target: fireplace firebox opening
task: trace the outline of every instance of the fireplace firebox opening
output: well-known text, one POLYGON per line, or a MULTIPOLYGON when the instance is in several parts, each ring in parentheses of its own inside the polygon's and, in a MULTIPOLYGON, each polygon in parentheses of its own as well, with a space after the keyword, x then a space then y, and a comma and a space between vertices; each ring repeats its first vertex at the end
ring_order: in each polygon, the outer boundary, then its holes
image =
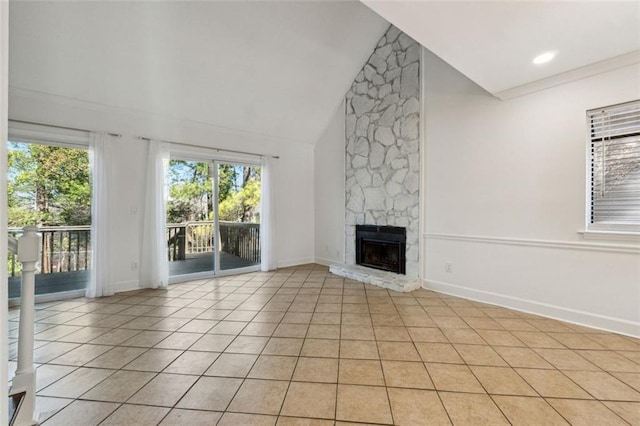
POLYGON ((388 271, 400 274, 406 274, 406 228, 402 227, 366 225, 356 225, 356 264, 377 269, 388 271))

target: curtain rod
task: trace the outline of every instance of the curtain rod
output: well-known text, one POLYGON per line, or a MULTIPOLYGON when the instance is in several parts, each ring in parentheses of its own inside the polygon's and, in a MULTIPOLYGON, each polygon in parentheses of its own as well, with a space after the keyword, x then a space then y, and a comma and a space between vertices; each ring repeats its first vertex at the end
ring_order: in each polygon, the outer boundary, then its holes
MULTIPOLYGON (((240 154, 255 156, 263 156, 262 154, 259 154, 243 151, 226 149, 209 147, 198 145, 186 143, 169 141, 165 140, 161 140, 162 142, 179 145, 203 149, 208 149, 213 150, 217 152, 226 152, 240 154)), ((271 157, 275 159, 279 159, 280 157, 276 155, 265 154, 265 156, 271 157)), ((144 140, 148 141, 152 139, 147 137, 138 137, 139 140, 144 140)))
MULTIPOLYGON (((12 122, 35 125, 51 127, 75 131, 86 132, 92 132, 89 130, 83 129, 65 126, 56 125, 39 123, 21 120, 10 119, 7 121, 12 122)), ((122 134, 112 133, 108 132, 107 134, 111 136, 118 137, 122 137, 122 134)))
MULTIPOLYGON (((233 150, 217 148, 213 148, 192 144, 187 143, 175 142, 163 140, 163 142, 167 142, 167 143, 198 148, 211 149, 220 152, 220 151, 241 154, 257 156, 262 156, 261 154, 257 154, 244 151, 233 150)), ((81 129, 72 127, 48 124, 39 123, 21 120, 10 119, 9 121, 26 124, 38 125, 52 127, 69 130, 76 131, 87 132, 91 132, 91 130, 81 129)), ((112 133, 107 133, 108 135, 116 137, 122 137, 122 134, 112 133)), ((139 140, 145 140, 149 141, 151 138, 143 137, 138 137, 139 140)), ((278 160, 280 157, 276 155, 266 155, 278 160)))

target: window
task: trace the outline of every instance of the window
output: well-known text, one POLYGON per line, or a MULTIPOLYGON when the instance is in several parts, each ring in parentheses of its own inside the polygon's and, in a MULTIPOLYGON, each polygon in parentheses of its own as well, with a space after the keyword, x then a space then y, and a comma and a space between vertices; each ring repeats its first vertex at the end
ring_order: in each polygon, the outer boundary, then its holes
POLYGON ((640 232, 640 100, 593 110, 587 112, 589 130, 588 171, 588 182, 587 231, 640 232))

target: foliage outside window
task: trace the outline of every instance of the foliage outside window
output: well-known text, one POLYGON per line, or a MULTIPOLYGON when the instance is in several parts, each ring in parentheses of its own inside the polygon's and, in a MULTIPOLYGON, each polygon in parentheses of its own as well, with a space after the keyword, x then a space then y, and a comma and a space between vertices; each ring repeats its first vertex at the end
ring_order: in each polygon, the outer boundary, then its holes
POLYGON ((588 184, 587 229, 629 232, 640 232, 640 100, 623 104, 587 111, 589 129, 588 184))

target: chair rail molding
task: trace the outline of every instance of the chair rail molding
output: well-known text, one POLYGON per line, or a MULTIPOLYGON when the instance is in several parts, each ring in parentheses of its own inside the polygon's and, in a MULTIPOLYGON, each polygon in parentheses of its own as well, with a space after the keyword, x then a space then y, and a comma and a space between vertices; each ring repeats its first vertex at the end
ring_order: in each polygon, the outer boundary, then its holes
POLYGON ((442 234, 432 233, 423 233, 423 239, 428 240, 441 240, 491 244, 508 245, 528 247, 534 247, 558 249, 595 251, 604 252, 612 252, 632 254, 640 254, 640 246, 631 244, 609 244, 582 242, 548 240, 517 238, 480 236, 474 235, 442 234))

